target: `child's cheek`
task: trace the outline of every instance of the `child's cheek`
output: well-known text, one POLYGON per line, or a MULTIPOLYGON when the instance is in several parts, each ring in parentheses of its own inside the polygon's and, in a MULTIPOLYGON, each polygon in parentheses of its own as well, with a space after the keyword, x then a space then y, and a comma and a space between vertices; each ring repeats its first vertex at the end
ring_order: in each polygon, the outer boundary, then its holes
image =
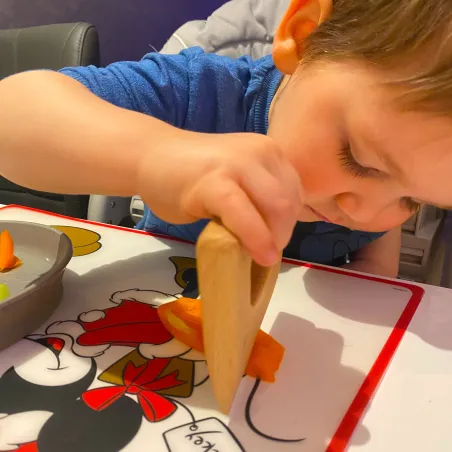
POLYGON ((406 209, 400 208, 395 207, 395 208, 383 213, 376 218, 375 219, 372 224, 372 228, 379 231, 385 231, 390 230, 404 223, 411 215, 406 209))
POLYGON ((347 181, 347 176, 342 168, 338 167, 338 165, 334 163, 326 156, 319 156, 319 159, 307 158, 298 158, 293 162, 298 173, 305 192, 307 196, 316 198, 333 196, 346 190, 349 184, 347 181))

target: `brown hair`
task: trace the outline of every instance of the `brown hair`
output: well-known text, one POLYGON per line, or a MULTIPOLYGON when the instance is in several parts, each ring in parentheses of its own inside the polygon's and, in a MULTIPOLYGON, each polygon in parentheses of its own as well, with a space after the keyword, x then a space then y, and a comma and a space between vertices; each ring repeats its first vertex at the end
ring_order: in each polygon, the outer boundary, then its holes
POLYGON ((412 109, 427 109, 440 113, 452 114, 452 0, 334 0, 332 15, 309 36, 304 44, 302 64, 307 64, 318 59, 335 60, 359 60, 383 69, 411 68, 400 77, 391 81, 390 85, 401 89, 403 104, 412 109))

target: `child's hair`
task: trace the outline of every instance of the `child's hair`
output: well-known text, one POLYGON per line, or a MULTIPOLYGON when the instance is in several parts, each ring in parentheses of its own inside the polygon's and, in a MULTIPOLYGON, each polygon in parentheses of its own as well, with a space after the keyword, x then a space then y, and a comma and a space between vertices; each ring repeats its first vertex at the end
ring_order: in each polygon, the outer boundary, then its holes
POLYGON ((359 60, 382 69, 396 69, 399 77, 391 81, 391 85, 400 88, 404 105, 410 109, 427 109, 437 113, 452 115, 452 0, 333 0, 333 11, 330 17, 317 28, 304 43, 303 65, 320 59, 329 60, 359 60))

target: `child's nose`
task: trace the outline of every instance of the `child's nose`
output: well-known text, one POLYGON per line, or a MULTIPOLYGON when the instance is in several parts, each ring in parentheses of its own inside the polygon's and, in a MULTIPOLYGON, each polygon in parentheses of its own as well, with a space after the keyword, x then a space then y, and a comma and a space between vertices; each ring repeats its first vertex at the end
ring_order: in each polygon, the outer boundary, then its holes
POLYGON ((363 198, 351 193, 344 193, 337 195, 336 200, 339 209, 347 215, 351 220, 364 224, 372 222, 387 206, 387 202, 382 199, 376 199, 376 197, 367 197, 363 198))

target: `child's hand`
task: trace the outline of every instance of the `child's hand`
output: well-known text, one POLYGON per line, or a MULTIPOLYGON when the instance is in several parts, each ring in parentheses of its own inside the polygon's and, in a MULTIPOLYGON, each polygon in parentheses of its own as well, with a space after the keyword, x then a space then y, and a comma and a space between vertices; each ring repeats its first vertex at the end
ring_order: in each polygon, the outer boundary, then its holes
POLYGON ((176 223, 190 223, 202 218, 218 218, 239 239, 255 261, 262 265, 270 265, 277 262, 280 253, 289 242, 302 205, 300 180, 294 168, 283 156, 274 142, 268 137, 251 133, 241 134, 211 135, 177 131, 156 150, 155 143, 152 150, 142 162, 139 175, 139 193, 155 214, 165 221, 176 223))

